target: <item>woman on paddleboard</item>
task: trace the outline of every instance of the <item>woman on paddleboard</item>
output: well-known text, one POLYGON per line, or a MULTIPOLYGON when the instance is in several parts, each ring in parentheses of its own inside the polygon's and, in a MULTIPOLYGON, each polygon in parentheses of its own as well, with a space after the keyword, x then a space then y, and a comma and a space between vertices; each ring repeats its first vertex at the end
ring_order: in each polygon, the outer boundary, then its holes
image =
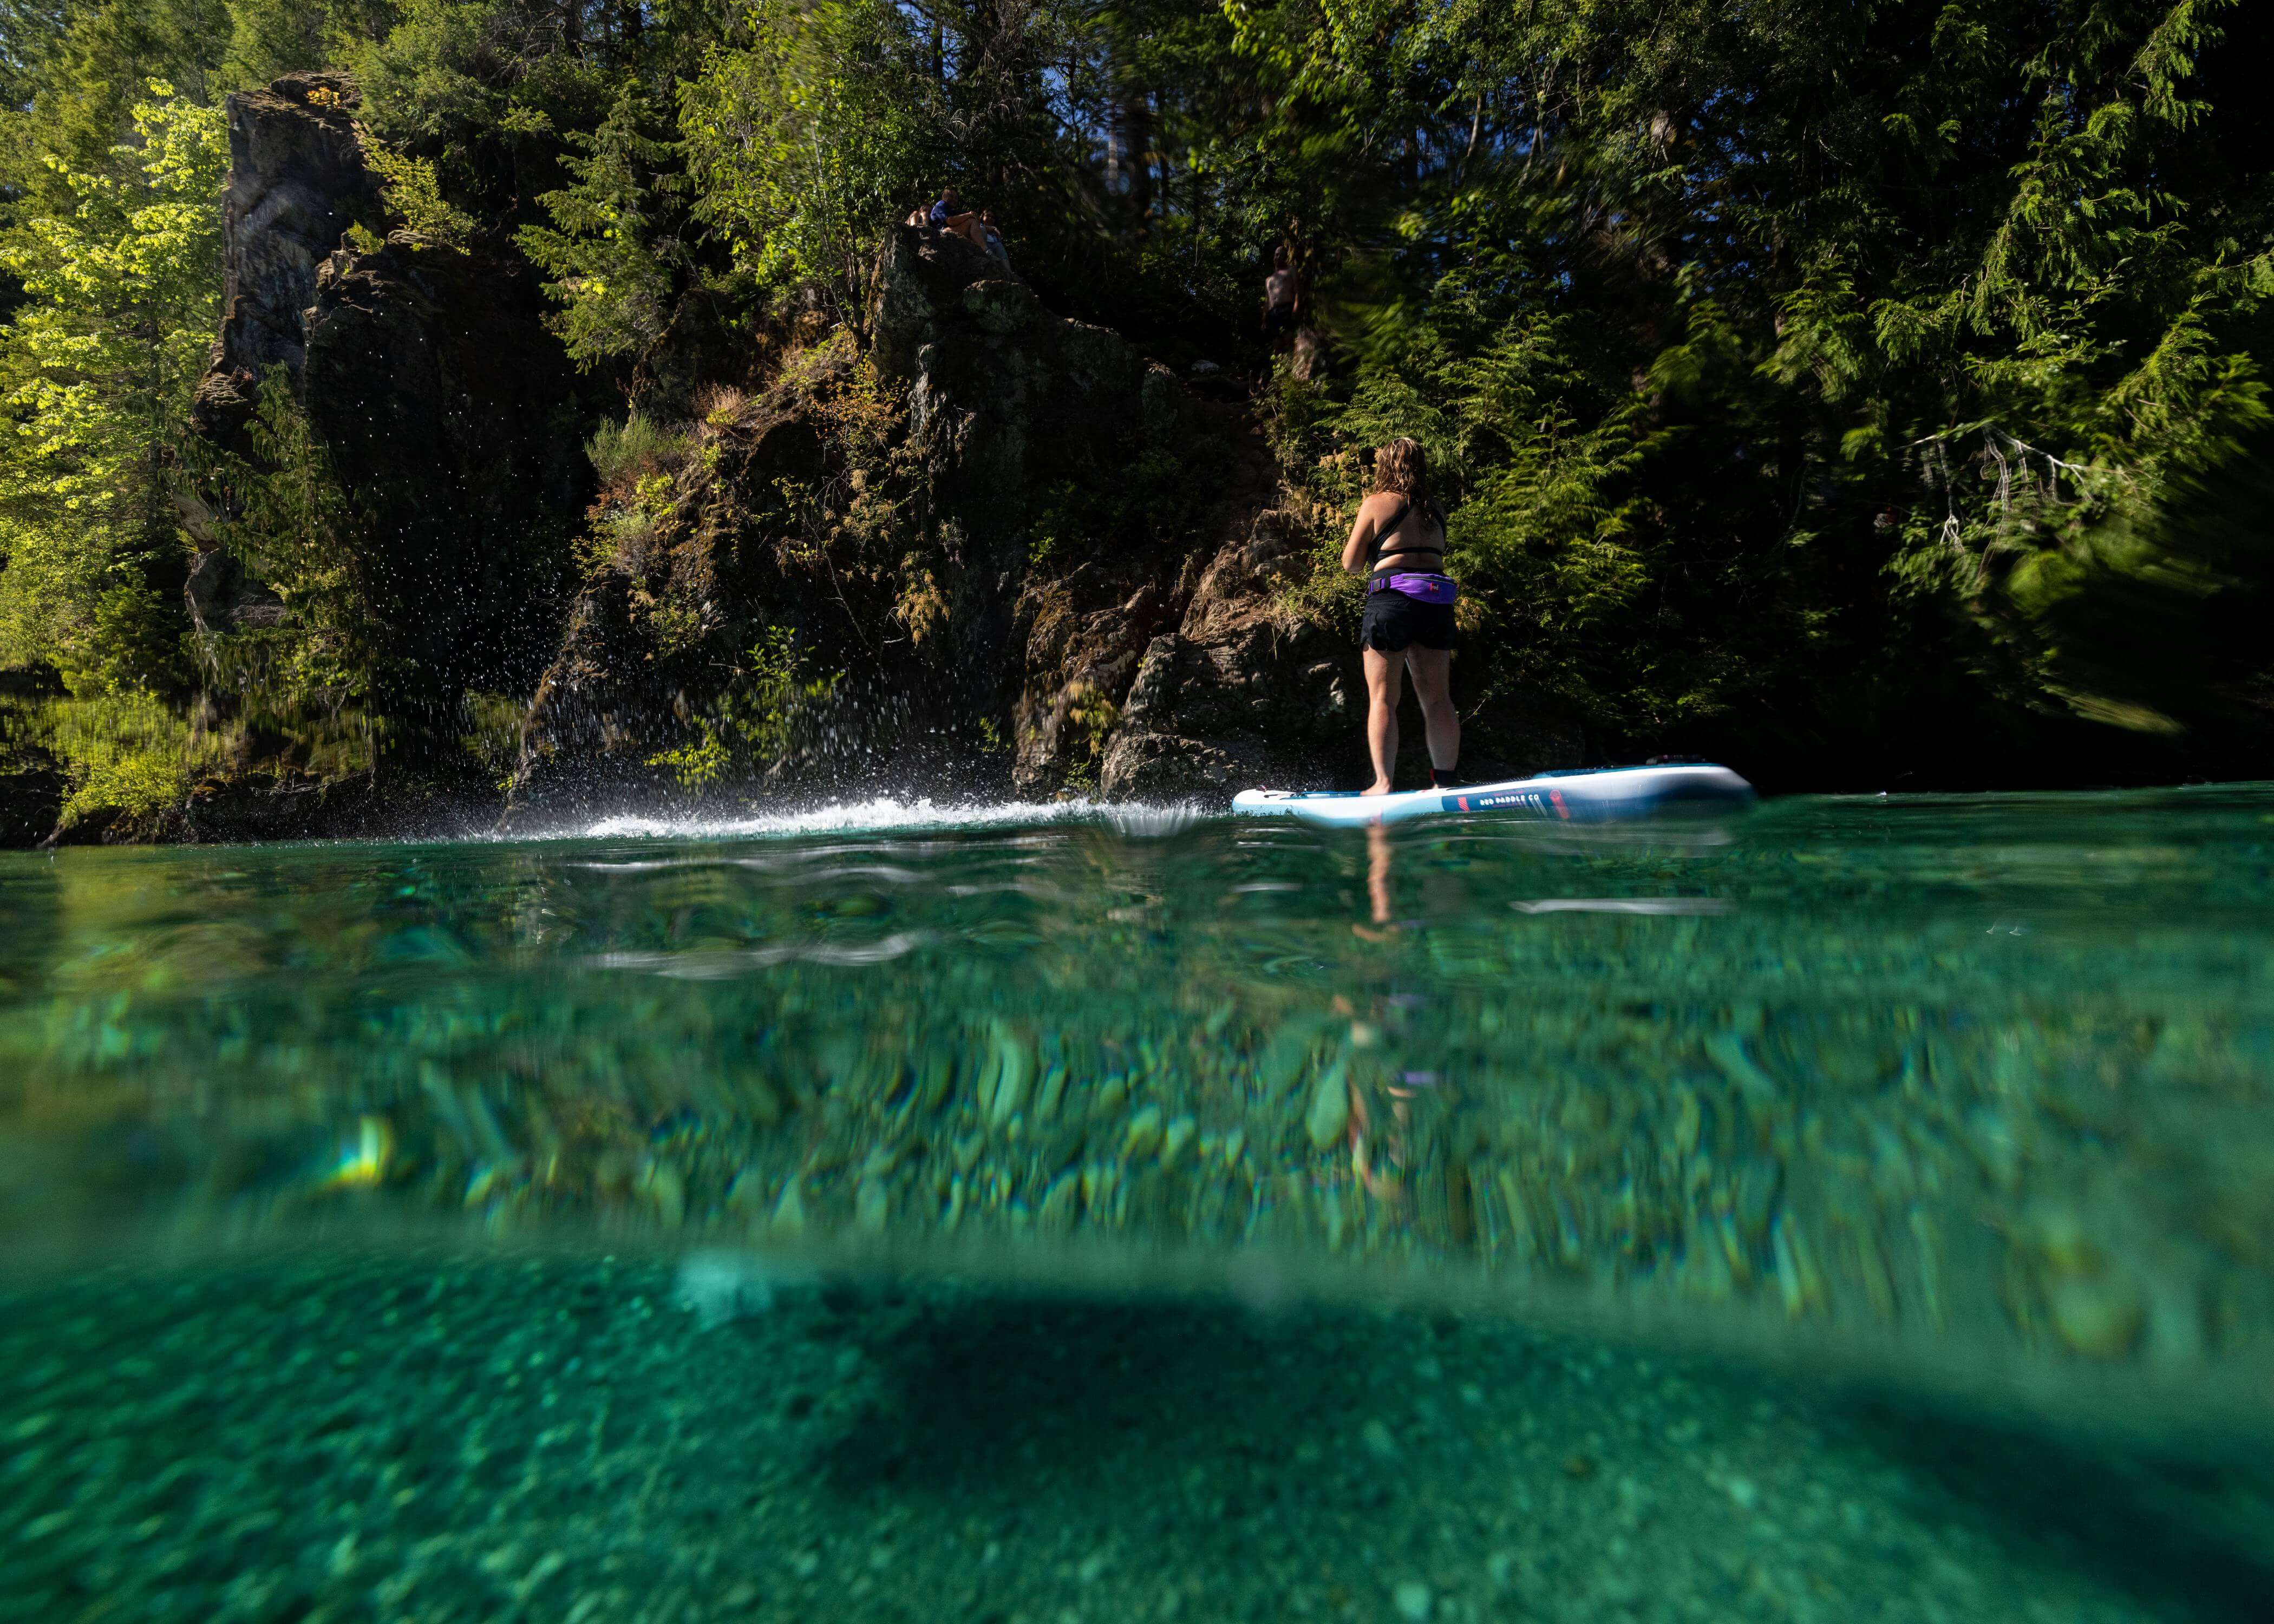
POLYGON ((1374 460, 1374 492, 1360 505, 1341 560, 1344 569, 1367 575, 1367 599, 1359 635, 1369 698, 1367 736, 1374 776, 1365 795, 1390 794, 1399 739, 1398 710, 1404 673, 1410 671, 1425 723, 1434 788, 1452 784, 1459 750, 1459 721, 1449 695, 1449 658, 1457 640, 1454 610, 1457 585, 1442 572, 1446 515, 1428 490, 1425 453, 1418 441, 1402 437, 1380 448, 1374 460))

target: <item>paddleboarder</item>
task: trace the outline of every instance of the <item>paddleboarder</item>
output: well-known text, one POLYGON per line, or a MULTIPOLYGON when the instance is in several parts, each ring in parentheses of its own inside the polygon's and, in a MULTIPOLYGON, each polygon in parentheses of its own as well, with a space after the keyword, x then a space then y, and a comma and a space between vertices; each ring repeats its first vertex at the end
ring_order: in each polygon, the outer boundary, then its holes
POLYGON ((1361 502, 1341 560, 1344 569, 1367 575, 1367 598, 1359 635, 1369 700, 1367 735, 1374 777, 1363 795, 1391 794, 1399 737, 1398 710, 1404 673, 1410 672, 1424 718, 1434 788, 1453 784, 1460 742, 1459 719, 1449 695, 1449 665, 1457 637, 1454 610, 1457 584, 1442 572, 1446 515, 1429 491, 1425 449, 1412 438, 1398 438, 1380 448, 1373 462, 1373 492, 1361 502))

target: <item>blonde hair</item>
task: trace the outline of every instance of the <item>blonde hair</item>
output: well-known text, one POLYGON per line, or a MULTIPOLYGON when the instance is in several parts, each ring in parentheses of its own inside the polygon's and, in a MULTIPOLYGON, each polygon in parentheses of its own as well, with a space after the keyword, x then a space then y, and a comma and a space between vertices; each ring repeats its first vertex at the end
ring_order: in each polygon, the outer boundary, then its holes
POLYGON ((1404 497, 1441 530, 1444 528, 1444 512, 1429 488, 1426 451, 1418 441, 1409 437, 1398 437, 1379 448, 1374 460, 1374 493, 1394 493, 1404 497))

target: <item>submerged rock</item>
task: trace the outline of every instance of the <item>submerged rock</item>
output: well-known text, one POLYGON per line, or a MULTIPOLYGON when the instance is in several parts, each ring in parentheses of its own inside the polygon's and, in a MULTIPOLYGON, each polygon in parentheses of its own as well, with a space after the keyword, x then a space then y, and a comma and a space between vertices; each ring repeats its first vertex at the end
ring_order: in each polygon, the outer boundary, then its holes
POLYGON ((1419 1581, 1408 1580, 1394 1585, 1392 1595, 1393 1604, 1399 1616, 1416 1624, 1423 1624, 1432 1615, 1434 1598, 1429 1586, 1419 1581))
POLYGON ((981 1104, 990 1125, 998 1129, 1007 1124, 1025 1106, 1035 1068, 1032 1052, 1026 1040, 999 1019, 990 1025, 988 1059, 983 1064, 979 1080, 981 1104))
POLYGON ((681 1262, 675 1278, 674 1300, 681 1307, 693 1312, 705 1329, 768 1312, 774 1305, 776 1287, 787 1277, 756 1254, 722 1250, 704 1250, 689 1254, 681 1262))
POLYGON ((1124 1134, 1123 1154, 1125 1160, 1133 1164, 1150 1155, 1161 1147, 1164 1138, 1164 1126, 1161 1110, 1157 1105, 1148 1105, 1140 1109, 1130 1117, 1124 1134))
POLYGON ((1314 1087, 1304 1124, 1311 1143, 1316 1150, 1328 1151, 1341 1142, 1350 1122, 1350 1106, 1347 1066, 1340 1062, 1322 1069, 1314 1087))

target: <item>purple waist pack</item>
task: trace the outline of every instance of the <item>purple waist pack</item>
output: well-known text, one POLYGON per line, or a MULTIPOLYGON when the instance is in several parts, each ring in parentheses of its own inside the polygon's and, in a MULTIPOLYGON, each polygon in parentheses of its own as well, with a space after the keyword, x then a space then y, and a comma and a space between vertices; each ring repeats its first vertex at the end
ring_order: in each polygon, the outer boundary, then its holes
POLYGON ((1397 573, 1370 577, 1367 589, 1369 594, 1387 590, 1395 590, 1419 602, 1448 605, 1455 603, 1457 594, 1457 584, 1453 579, 1442 574, 1424 573, 1397 573))

